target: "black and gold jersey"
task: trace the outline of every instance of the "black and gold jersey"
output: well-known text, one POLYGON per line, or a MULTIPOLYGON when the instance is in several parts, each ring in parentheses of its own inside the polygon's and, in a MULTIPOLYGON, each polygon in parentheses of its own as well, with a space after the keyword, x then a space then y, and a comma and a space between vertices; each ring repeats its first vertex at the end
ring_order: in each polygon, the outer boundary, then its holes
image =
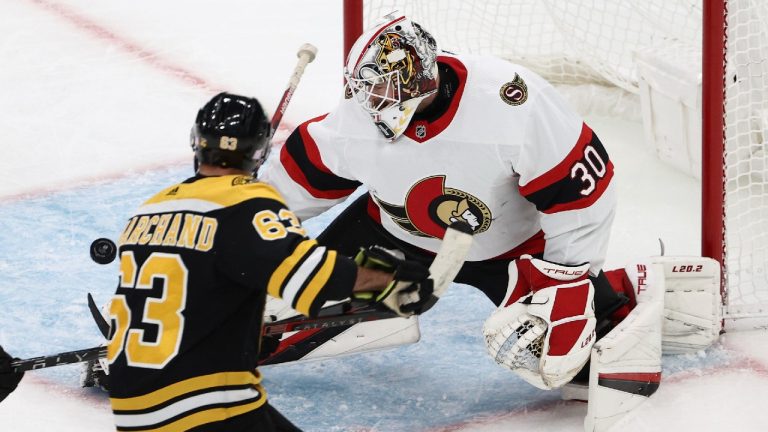
POLYGON ((282 198, 272 187, 243 176, 200 177, 196 176, 162 191, 144 203, 129 221, 120 239, 119 254, 120 264, 119 285, 109 307, 112 329, 108 350, 110 369, 110 398, 118 431, 145 431, 226 430, 227 419, 252 412, 265 403, 266 396, 256 369, 266 293, 282 298, 303 314, 315 314, 326 300, 348 298, 354 284, 357 270, 353 261, 328 250, 309 239, 296 216, 286 207, 282 198))

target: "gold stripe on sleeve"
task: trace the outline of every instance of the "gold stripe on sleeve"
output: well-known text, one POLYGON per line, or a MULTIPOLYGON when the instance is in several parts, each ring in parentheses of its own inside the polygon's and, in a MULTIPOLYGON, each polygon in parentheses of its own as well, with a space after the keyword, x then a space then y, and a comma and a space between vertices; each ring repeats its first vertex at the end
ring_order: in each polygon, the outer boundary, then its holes
POLYGON ((309 315, 310 309, 318 294, 328 281, 332 273, 335 266, 336 256, 336 251, 327 251, 325 260, 322 265, 319 271, 317 272, 301 294, 297 302, 296 310, 305 315, 309 315))
POLYGON ((298 244, 298 245, 290 256, 284 259, 282 262, 272 274, 268 282, 267 291, 270 296, 277 298, 281 298, 282 291, 287 277, 295 267, 301 263, 309 250, 310 250, 317 244, 317 240, 305 240, 298 244))

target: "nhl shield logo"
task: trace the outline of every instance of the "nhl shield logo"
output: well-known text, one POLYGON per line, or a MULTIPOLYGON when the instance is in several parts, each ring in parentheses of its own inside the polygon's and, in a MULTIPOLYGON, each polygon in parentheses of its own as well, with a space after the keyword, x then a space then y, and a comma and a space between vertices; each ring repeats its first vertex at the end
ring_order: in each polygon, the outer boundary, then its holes
POLYGON ((415 134, 418 138, 422 139, 426 137, 427 133, 427 129, 425 124, 420 124, 416 126, 415 130, 415 134))

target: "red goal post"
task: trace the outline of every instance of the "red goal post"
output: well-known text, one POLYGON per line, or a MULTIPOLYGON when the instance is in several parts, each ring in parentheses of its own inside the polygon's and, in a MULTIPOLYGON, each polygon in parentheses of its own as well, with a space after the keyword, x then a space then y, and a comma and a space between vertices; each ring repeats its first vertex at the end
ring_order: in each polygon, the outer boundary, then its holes
POLYGON ((762 326, 768 325, 768 152, 765 148, 768 143, 768 3, 743 0, 473 0, 344 0, 344 58, 358 35, 376 19, 394 10, 402 11, 424 26, 450 51, 494 54, 529 67, 555 84, 592 86, 619 89, 641 100, 643 127, 661 159, 702 181, 701 253, 721 262, 726 326, 730 322, 762 326), (680 124, 663 126, 644 124, 659 105, 667 117, 678 118, 680 124))

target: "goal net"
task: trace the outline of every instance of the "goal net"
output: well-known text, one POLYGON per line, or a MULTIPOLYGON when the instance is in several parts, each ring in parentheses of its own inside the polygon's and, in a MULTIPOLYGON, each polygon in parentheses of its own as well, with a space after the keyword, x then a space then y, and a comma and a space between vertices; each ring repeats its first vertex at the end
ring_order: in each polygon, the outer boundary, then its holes
MULTIPOLYGON (((366 28, 383 15, 398 9, 426 27, 447 51, 494 54, 528 67, 555 84, 618 90, 612 93, 642 101, 640 116, 659 158, 703 181, 702 233, 703 254, 721 261, 723 272, 724 311, 727 318, 747 318, 761 325, 768 324, 768 159, 764 142, 768 137, 768 2, 753 0, 702 0, 365 0, 345 0, 345 30, 366 28), (716 118, 702 131, 702 111, 708 111, 716 118), (715 76, 702 83, 702 76, 715 76)), ((589 95, 589 103, 594 104, 594 94, 589 95)))

